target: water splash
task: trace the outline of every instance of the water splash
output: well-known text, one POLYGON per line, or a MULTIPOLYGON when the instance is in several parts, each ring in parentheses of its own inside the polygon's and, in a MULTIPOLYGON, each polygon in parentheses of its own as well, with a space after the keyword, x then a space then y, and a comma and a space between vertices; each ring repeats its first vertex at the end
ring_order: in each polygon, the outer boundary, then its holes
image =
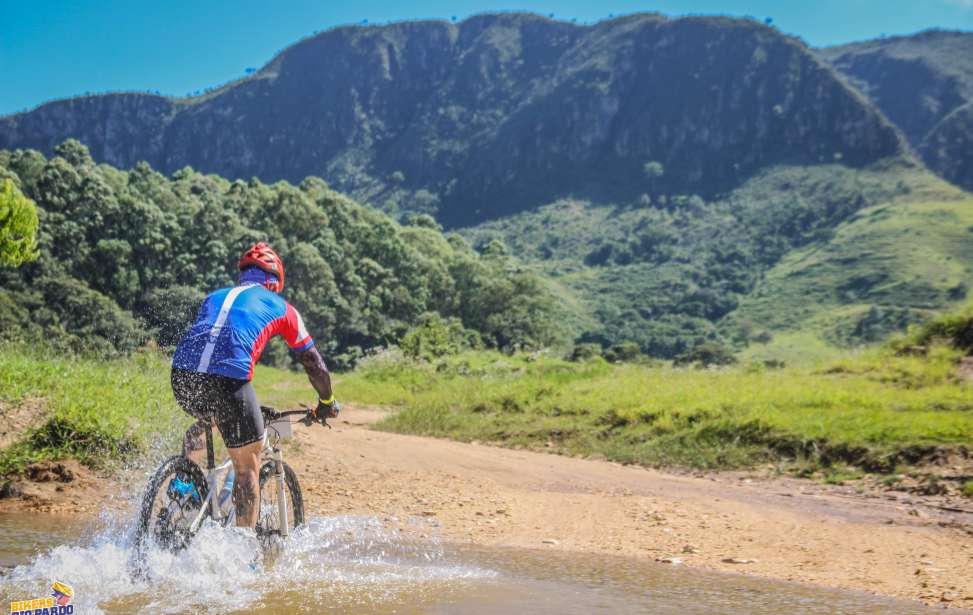
POLYGON ((250 531, 221 527, 211 522, 205 523, 189 549, 175 554, 153 547, 147 554, 147 577, 133 579, 129 568, 132 551, 131 528, 123 532, 116 518, 107 517, 99 532, 74 544, 58 546, 0 577, 0 593, 13 599, 44 596, 55 578, 74 586, 76 612, 93 613, 133 612, 172 613, 205 608, 206 612, 228 612, 265 607, 268 602, 315 600, 332 605, 389 602, 402 593, 442 592, 447 586, 496 576, 490 571, 455 563, 435 540, 414 538, 416 529, 428 530, 427 524, 351 516, 311 519, 273 550, 261 545, 250 531))

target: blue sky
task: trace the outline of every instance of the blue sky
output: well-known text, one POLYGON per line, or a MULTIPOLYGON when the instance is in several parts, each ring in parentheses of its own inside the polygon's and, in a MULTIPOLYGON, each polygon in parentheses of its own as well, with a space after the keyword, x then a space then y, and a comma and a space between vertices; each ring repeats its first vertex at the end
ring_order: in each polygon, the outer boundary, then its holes
POLYGON ((52 99, 92 92, 115 90, 151 90, 170 95, 181 95, 242 76, 246 68, 262 66, 279 50, 302 37, 336 25, 368 21, 373 24, 406 19, 463 17, 477 13, 500 10, 526 10, 589 23, 612 15, 652 10, 670 15, 699 14, 751 15, 762 19, 770 16, 781 30, 801 36, 812 45, 819 46, 938 27, 973 31, 973 0, 657 0, 653 2, 621 0, 578 1, 574 0, 513 0, 509 3, 486 0, 415 0, 411 2, 356 0, 343 2, 300 0, 277 2, 246 0, 168 0, 161 2, 106 0, 0 0, 0 114, 25 110, 52 99))

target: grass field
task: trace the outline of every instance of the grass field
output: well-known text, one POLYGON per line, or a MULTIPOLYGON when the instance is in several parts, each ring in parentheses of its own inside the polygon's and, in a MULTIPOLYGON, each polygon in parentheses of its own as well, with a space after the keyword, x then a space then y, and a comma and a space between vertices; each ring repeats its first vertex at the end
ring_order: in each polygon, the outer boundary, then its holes
POLYGON ((391 431, 497 443, 648 465, 675 465, 702 468, 745 467, 767 462, 780 464, 782 470, 803 472, 826 468, 854 468, 883 474, 917 461, 935 448, 973 445, 973 400, 968 385, 958 382, 955 373, 956 351, 940 346, 928 358, 896 357, 879 352, 814 368, 774 370, 741 367, 719 370, 676 369, 664 366, 610 365, 601 361, 579 364, 548 358, 471 352, 433 365, 413 365, 388 357, 377 357, 341 382, 340 393, 346 400, 401 408, 378 426, 391 431))
MULTIPOLYGON (((893 473, 941 448, 973 447, 973 390, 955 373, 961 351, 942 345, 932 347, 927 357, 895 356, 890 350, 875 350, 842 360, 829 360, 812 367, 769 370, 757 363, 716 370, 674 368, 662 363, 611 365, 602 360, 574 363, 542 355, 506 355, 480 350, 429 363, 406 360, 395 350, 368 358, 356 372, 337 376, 336 392, 341 401, 398 409, 377 427, 389 431, 486 442, 647 465, 704 468, 736 468, 772 463, 784 472, 893 473)), ((168 386, 168 359, 153 351, 140 352, 129 359, 104 362, 73 358, 51 358, 23 346, 0 347, 0 411, 29 405, 38 408, 38 419, 19 441, 0 451, 0 474, 12 473, 37 460, 73 457, 95 467, 106 467, 150 449, 177 450, 182 432, 191 420, 177 408, 168 386)), ((259 367, 254 380, 262 403, 286 408, 313 401, 314 394, 302 373, 259 367)))

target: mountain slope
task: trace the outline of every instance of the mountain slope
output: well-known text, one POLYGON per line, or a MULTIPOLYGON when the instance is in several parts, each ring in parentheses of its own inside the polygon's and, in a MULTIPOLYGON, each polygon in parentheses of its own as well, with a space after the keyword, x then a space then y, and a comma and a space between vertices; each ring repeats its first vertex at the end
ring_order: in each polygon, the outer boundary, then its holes
POLYGON ((726 330, 742 323, 758 324, 776 335, 769 343, 752 345, 747 354, 761 358, 811 358, 830 345, 871 344, 910 324, 924 321, 934 313, 966 299, 973 271, 973 197, 920 170, 900 172, 900 180, 908 189, 862 209, 837 226, 828 241, 815 242, 790 252, 764 274, 752 292, 742 299, 738 308, 721 323, 726 330))
POLYGON ((969 121, 970 109, 962 110, 973 101, 973 33, 932 30, 910 36, 894 37, 822 49, 818 52, 843 73, 877 105, 902 131, 931 168, 947 179, 968 189, 973 189, 973 174, 969 152, 973 151, 973 128, 969 121))
POLYGON ((609 344, 630 339, 654 356, 672 357, 707 340, 732 345, 754 357, 803 361, 846 347, 873 343, 965 298, 973 271, 973 198, 916 165, 895 162, 856 169, 833 165, 771 167, 731 192, 711 201, 679 195, 635 205, 607 205, 567 199, 533 210, 462 231, 479 247, 497 239, 555 279, 565 294, 579 299, 589 319, 576 322, 580 340, 609 344))
POLYGON ((969 190, 973 190, 973 97, 971 101, 949 113, 924 137, 920 150, 928 165, 944 177, 969 190))
POLYGON ((48 152, 65 137, 76 137, 89 147, 95 159, 126 168, 143 159, 166 173, 185 166, 230 177, 297 180, 320 174, 339 189, 391 211, 403 210, 432 212, 449 226, 461 226, 514 213, 570 195, 611 203, 636 200, 643 193, 698 194, 706 198, 734 188, 767 165, 831 162, 858 166, 903 153, 905 147, 892 126, 801 43, 754 21, 712 17, 670 19, 645 13, 582 27, 522 13, 477 16, 459 23, 425 22, 334 29, 293 45, 252 76, 197 99, 177 100, 139 94, 103 95, 50 103, 30 112, 0 119, 0 148, 32 147, 48 152), (648 162, 659 163, 646 176, 648 162))

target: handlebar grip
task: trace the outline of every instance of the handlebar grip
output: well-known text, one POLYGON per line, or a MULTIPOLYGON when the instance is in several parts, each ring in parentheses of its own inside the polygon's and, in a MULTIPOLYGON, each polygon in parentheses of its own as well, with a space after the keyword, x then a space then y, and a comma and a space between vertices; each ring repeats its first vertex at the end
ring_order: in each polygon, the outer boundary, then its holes
POLYGON ((261 412, 266 418, 275 419, 280 418, 280 414, 275 408, 267 406, 260 406, 261 412))

